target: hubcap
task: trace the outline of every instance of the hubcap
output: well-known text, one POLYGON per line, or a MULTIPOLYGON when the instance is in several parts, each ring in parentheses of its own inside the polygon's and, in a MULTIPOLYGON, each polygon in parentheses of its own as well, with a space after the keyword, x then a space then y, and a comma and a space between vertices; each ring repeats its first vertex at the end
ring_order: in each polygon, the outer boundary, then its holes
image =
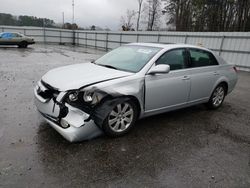
POLYGON ((222 103, 224 98, 224 93, 225 95, 223 87, 218 87, 214 92, 212 100, 213 101, 213 105, 217 107, 218 106, 222 103))
POLYGON ((109 116, 108 121, 109 127, 115 132, 121 132, 127 129, 131 124, 133 120, 134 112, 132 106, 128 103, 124 102, 126 103, 119 104, 112 110, 109 116))

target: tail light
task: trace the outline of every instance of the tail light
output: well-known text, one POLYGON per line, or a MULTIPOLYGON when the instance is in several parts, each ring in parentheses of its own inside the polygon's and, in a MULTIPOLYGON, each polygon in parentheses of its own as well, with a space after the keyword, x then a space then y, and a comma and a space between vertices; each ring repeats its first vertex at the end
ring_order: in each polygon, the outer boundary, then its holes
POLYGON ((239 71, 237 69, 235 65, 233 68, 236 73, 239 71))

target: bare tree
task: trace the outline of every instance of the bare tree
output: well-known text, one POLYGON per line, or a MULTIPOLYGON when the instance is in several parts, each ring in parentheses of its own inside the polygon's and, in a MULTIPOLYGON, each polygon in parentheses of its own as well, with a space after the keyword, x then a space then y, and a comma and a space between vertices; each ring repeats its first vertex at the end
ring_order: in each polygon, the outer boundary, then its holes
POLYGON ((138 13, 137 22, 137 26, 136 30, 138 31, 139 29, 140 20, 142 9, 142 5, 144 0, 137 0, 138 2, 138 13))
POLYGON ((133 21, 136 14, 137 13, 133 10, 129 10, 129 8, 126 13, 126 16, 122 16, 121 18, 122 28, 124 31, 128 31, 133 30, 132 25, 133 27, 133 21))
MULTIPOLYGON (((189 29, 192 25, 193 14, 195 15, 199 14, 199 11, 192 11, 194 6, 191 2, 193 1, 191 0, 168 0, 168 4, 166 8, 165 9, 169 15, 168 19, 169 17, 168 23, 171 24, 175 24, 176 28, 176 30, 181 31, 185 31, 189 29)), ((193 0, 194 2, 196 1, 194 0, 193 0)))
POLYGON ((153 29, 156 25, 159 20, 159 19, 161 15, 161 0, 148 0, 148 30, 150 31, 154 30, 153 29))

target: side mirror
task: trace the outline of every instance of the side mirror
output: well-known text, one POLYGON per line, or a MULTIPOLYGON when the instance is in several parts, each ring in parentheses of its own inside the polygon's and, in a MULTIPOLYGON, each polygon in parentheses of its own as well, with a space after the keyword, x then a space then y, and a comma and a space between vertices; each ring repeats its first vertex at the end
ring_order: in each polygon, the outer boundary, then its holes
POLYGON ((95 63, 95 59, 89 59, 90 63, 95 63))
POLYGON ((166 74, 170 72, 170 66, 166 64, 159 64, 161 65, 157 65, 152 68, 150 69, 152 70, 149 70, 148 74, 154 75, 155 74, 166 74))

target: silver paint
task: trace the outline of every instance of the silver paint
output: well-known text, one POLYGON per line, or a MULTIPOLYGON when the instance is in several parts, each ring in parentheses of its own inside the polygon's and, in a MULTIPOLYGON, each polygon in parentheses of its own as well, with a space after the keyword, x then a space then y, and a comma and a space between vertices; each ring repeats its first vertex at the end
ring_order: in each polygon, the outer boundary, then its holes
MULTIPOLYGON (((114 97, 130 97, 137 101, 140 111, 139 118, 145 117, 193 105, 207 102, 216 86, 222 82, 228 83, 228 94, 232 91, 236 84, 237 80, 237 75, 232 66, 228 64, 216 55, 215 56, 220 65, 205 67, 191 68, 171 71, 165 74, 149 74, 151 70, 155 68, 155 61, 163 54, 169 50, 177 48, 196 48, 212 52, 204 48, 195 46, 180 44, 174 44, 168 45, 144 43, 136 43, 128 45, 137 45, 157 47, 163 48, 144 66, 142 70, 137 73, 131 73, 102 67, 91 63, 74 65, 58 68, 50 71, 42 77, 42 80, 61 92, 57 98, 57 102, 61 102, 65 94, 70 90, 100 91, 114 97)), ((90 116, 79 109, 74 109, 68 106, 69 112, 65 118, 71 125, 66 129, 61 128, 59 125, 46 118, 49 124, 67 139, 71 142, 88 139, 94 135, 100 135, 101 131, 93 121, 85 122, 83 116, 90 116)), ((36 106, 40 112, 58 118, 58 105, 53 103, 51 100, 46 102, 42 101, 37 97, 35 88, 36 106)))

